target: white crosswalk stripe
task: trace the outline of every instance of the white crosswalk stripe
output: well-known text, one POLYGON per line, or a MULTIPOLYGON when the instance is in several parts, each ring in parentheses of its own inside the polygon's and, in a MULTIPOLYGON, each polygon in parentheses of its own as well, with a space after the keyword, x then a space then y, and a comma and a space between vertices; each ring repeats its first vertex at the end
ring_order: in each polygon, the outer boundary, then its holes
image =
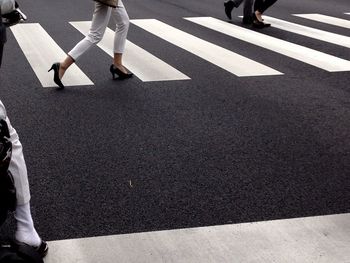
POLYGON ((350 214, 322 216, 258 222, 195 228, 182 229, 152 232, 74 239, 49 242, 50 252, 45 259, 45 263, 60 263, 81 262, 88 263, 102 262, 106 263, 125 262, 194 262, 202 263, 213 262, 259 262, 263 263, 278 262, 315 262, 319 263, 340 262, 349 262, 350 254, 350 239, 349 235, 350 227, 350 214))
POLYGON ((131 20, 132 23, 141 28, 175 45, 192 53, 193 54, 238 76, 257 76, 276 75, 280 75, 283 73, 259 63, 216 45, 175 28, 155 19, 138 19, 136 20, 131 20))
POLYGON ((315 21, 332 25, 345 28, 350 29, 350 21, 348 20, 338 18, 325 15, 321 14, 294 14, 294 16, 295 16, 311 20, 315 21))
POLYGON ((279 19, 267 16, 264 16, 264 22, 269 23, 271 23, 273 27, 286 31, 294 33, 312 38, 345 47, 350 48, 350 37, 337 34, 317 29, 289 22, 279 19))
POLYGON ((345 60, 331 55, 327 54, 299 45, 292 43, 273 37, 244 28, 230 24, 226 22, 210 17, 197 17, 193 18, 184 18, 187 20, 211 29, 233 37, 259 46, 284 55, 303 62, 325 70, 331 72, 350 71, 350 61, 345 60))
MULTIPOLYGON (((186 80, 190 79, 189 77, 179 71, 153 55, 129 41, 127 41, 126 45, 126 49, 123 58, 123 62, 125 66, 139 78, 143 81, 147 82, 150 81, 159 81, 182 80, 186 80)), ((112 57, 113 57, 113 45, 114 33, 111 29, 107 28, 103 38, 98 45, 99 47, 112 57)), ((88 34, 91 23, 90 21, 84 21, 80 22, 70 22, 71 26, 72 25, 84 35, 88 34)))
MULTIPOLYGON (((66 54, 42 27, 37 23, 29 23, 27 24, 21 24, 11 27, 12 32, 36 75, 43 87, 54 87, 58 86, 53 81, 53 73, 48 73, 48 70, 54 61, 55 62, 60 61, 65 58, 66 54)), ((76 65, 72 65, 69 71, 64 75, 63 84, 67 86, 93 85, 93 83, 76 65)))

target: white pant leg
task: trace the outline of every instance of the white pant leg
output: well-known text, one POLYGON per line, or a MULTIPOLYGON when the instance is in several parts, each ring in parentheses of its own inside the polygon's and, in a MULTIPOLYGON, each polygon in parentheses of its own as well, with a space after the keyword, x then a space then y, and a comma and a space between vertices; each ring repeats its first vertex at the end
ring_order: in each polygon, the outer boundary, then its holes
POLYGON ((81 41, 68 53, 75 61, 89 49, 95 44, 96 44, 101 40, 103 36, 109 21, 111 14, 112 8, 102 4, 98 2, 95 2, 95 7, 93 15, 92 22, 88 35, 81 41))
POLYGON ((116 53, 123 54, 125 49, 125 45, 127 37, 130 21, 129 22, 129 17, 125 8, 123 4, 122 0, 119 0, 118 5, 118 7, 112 10, 112 15, 113 19, 116 24, 116 27, 114 39, 114 53, 116 53))
POLYGON ((12 126, 8 117, 7 118, 5 107, 0 100, 0 114, 5 116, 0 117, 5 117, 9 130, 10 136, 10 140, 12 144, 12 155, 9 167, 9 171, 12 173, 14 180, 17 193, 17 205, 21 205, 26 204, 30 201, 30 193, 28 179, 26 164, 24 158, 23 153, 23 149, 16 131, 12 126))
POLYGON ((1 101, 0 99, 0 119, 6 119, 7 113, 6 115, 6 110, 2 102, 1 101))

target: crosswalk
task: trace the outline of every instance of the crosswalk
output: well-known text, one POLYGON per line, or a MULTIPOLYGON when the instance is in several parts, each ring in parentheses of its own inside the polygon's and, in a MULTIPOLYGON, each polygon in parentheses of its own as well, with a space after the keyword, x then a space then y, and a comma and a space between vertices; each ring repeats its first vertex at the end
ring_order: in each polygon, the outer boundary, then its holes
MULTIPOLYGON (((135 19, 130 22, 144 31, 145 34, 150 34, 171 44, 171 48, 175 50, 179 48, 189 53, 189 58, 195 56, 224 70, 238 77, 276 76, 286 74, 280 69, 271 67, 254 60, 254 54, 249 58, 209 41, 200 38, 164 22, 154 19, 135 19)), ((212 17, 185 17, 184 20, 193 25, 198 25, 207 30, 211 30, 219 33, 259 47, 262 51, 276 53, 328 72, 339 72, 350 71, 350 61, 339 57, 268 35, 262 31, 258 32, 249 28, 232 24, 212 17)), ((15 38, 38 79, 43 87, 54 87, 52 76, 47 70, 53 62, 61 60, 67 55, 41 25, 37 23, 27 23, 10 27, 15 38)), ((130 41, 127 42, 124 60, 124 65, 142 82, 162 81, 187 81, 192 79, 190 75, 178 69, 130 41)), ((272 17, 264 16, 265 21, 272 24, 274 28, 299 35, 303 37, 336 45, 341 47, 350 48, 350 37, 314 28, 272 17)), ((66 86, 89 86, 94 85, 93 81, 75 64, 65 75, 63 82, 66 86)), ((350 25, 350 20, 343 19, 320 14, 292 14, 302 20, 307 19, 349 29, 350 25)), ((111 29, 107 29, 103 39, 97 46, 109 56, 113 56, 113 43, 114 33, 111 29)), ((91 21, 76 21, 69 24, 83 35, 87 35, 91 21)))

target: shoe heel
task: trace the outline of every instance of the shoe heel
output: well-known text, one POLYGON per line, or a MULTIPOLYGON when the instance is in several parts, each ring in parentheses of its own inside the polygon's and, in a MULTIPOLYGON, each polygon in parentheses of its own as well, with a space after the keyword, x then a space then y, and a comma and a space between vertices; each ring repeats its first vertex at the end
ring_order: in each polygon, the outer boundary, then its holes
POLYGON ((110 66, 110 71, 112 75, 112 79, 115 80, 115 73, 113 65, 110 66))
POLYGON ((63 89, 65 88, 59 77, 59 75, 60 63, 54 63, 48 71, 49 73, 52 70, 54 70, 54 77, 53 79, 56 85, 57 84, 59 87, 59 89, 63 89))
POLYGON ((111 72, 112 76, 112 79, 115 80, 116 79, 115 74, 114 72, 111 72))

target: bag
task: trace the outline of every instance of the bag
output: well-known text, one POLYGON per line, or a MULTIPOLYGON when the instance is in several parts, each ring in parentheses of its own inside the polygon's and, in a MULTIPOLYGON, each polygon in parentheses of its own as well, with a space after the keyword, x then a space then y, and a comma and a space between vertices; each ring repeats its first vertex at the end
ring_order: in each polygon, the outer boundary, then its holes
POLYGON ((99 2, 105 5, 115 8, 118 6, 118 0, 93 0, 99 2))
POLYGON ((24 245, 21 245, 16 248, 14 248, 8 245, 6 246, 0 246, 0 263, 44 263, 43 259, 40 256, 36 250, 31 247, 27 245, 23 244, 24 245))
POLYGON ((1 191, 0 196, 0 226, 6 221, 7 215, 9 211, 15 211, 16 207, 17 200, 16 195, 16 190, 12 174, 10 172, 6 172, 8 173, 0 174, 0 180, 1 184, 0 191, 1 191))
POLYGON ((12 144, 10 140, 10 136, 7 124, 4 119, 0 119, 0 226, 5 222, 7 215, 9 211, 15 211, 17 201, 16 196, 16 190, 13 179, 12 175, 8 169, 11 160, 12 148, 12 144))

